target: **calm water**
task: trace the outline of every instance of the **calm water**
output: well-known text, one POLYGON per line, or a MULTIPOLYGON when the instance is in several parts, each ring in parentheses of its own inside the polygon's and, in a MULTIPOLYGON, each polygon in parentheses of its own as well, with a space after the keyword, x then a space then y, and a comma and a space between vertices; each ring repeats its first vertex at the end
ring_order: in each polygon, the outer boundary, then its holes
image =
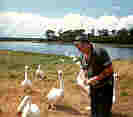
MULTIPOLYGON (((70 55, 79 56, 79 53, 77 49, 71 44, 65 44, 49 43, 40 43, 24 42, 0 42, 0 50, 8 50, 21 51, 32 52, 47 53, 61 55, 72 56, 70 55)), ((106 48, 112 59, 124 58, 128 58, 133 56, 133 48, 126 48, 114 47, 110 45, 102 44, 95 44, 95 46, 99 46, 100 48, 100 46, 104 48, 106 48)))

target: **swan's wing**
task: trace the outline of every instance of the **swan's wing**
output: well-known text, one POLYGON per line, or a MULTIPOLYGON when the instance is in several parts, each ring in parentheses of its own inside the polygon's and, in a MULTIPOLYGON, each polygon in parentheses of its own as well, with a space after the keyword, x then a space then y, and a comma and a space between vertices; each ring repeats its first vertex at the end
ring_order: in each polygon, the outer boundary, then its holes
POLYGON ((79 80, 85 80, 85 74, 83 70, 81 69, 79 73, 78 74, 76 79, 79 80))
POLYGON ((25 107, 24 105, 24 108, 22 112, 22 117, 27 117, 30 113, 30 105, 28 103, 25 107))
POLYGON ((32 81, 31 80, 27 80, 27 84, 30 85, 32 85, 32 81))
POLYGON ((56 88, 52 88, 48 94, 50 94, 56 91, 56 88))
POLYGON ((85 86, 84 81, 85 80, 81 75, 80 73, 77 78, 77 84, 83 86, 85 86))
POLYGON ((25 81, 26 80, 22 81, 21 85, 24 86, 25 85, 25 81))
POLYGON ((57 92, 57 96, 64 96, 64 89, 58 89, 57 92))
POLYGON ((24 80, 21 84, 22 86, 27 85, 33 86, 32 85, 32 84, 31 80, 24 80))
POLYGON ((27 101, 27 99, 28 101, 30 97, 29 96, 25 96, 19 105, 17 109, 17 112, 21 112, 24 108, 25 104, 26 106, 27 101))
POLYGON ((39 107, 35 104, 31 104, 31 112, 35 112, 40 113, 40 111, 39 107))
POLYGON ((48 94, 47 96, 48 100, 54 100, 56 98, 58 90, 55 88, 53 88, 48 94))
POLYGON ((85 85, 84 82, 85 79, 84 74, 82 71, 80 71, 77 77, 77 85, 79 85, 84 91, 85 89, 88 94, 89 96, 90 94, 90 86, 89 85, 85 85))
POLYGON ((84 85, 84 81, 82 80, 78 77, 77 80, 77 84, 80 85, 84 85))

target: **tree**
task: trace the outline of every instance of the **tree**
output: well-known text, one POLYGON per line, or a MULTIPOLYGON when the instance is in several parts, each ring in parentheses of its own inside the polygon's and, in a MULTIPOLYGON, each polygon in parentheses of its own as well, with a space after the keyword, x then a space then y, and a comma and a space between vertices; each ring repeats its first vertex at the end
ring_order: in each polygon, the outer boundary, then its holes
POLYGON ((102 32, 103 31, 99 30, 98 31, 99 36, 102 36, 102 32))
POLYGON ((103 30, 98 30, 99 36, 109 36, 109 34, 108 29, 101 29, 103 30))
POLYGON ((91 36, 95 36, 95 29, 91 29, 91 36))
POLYGON ((50 40, 55 40, 56 36, 55 35, 55 31, 48 29, 45 34, 47 39, 50 40))
POLYGON ((133 28, 129 29, 129 32, 130 36, 133 36, 133 28))
POLYGON ((127 39, 129 35, 129 33, 127 29, 123 28, 117 32, 117 37, 118 35, 119 40, 127 40, 127 39))
POLYGON ((120 36, 128 36, 129 33, 127 29, 123 28, 117 32, 117 35, 120 36))
POLYGON ((76 36, 81 34, 85 32, 85 30, 83 29, 78 29, 74 30, 68 30, 61 33, 60 34, 59 38, 62 40, 69 41, 70 41, 74 40, 76 36))
POLYGON ((112 31, 111 31, 113 36, 116 36, 117 32, 114 28, 112 31))

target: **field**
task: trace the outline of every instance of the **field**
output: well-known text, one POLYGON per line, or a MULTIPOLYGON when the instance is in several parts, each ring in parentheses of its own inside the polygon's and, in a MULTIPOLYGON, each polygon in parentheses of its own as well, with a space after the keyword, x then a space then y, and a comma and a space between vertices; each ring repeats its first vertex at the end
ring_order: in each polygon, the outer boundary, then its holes
MULTIPOLYGON (((50 55, 34 53, 15 52, 9 51, 0 51, 0 106, 0 117, 16 117, 16 109, 19 104, 21 99, 24 95, 23 89, 21 88, 20 84, 24 79, 24 66, 27 65, 31 68, 28 73, 28 78, 32 80, 33 88, 32 97, 33 103, 34 103, 38 105, 41 111, 41 117, 88 117, 89 114, 90 116, 90 111, 86 111, 82 110, 82 106, 83 107, 90 104, 90 100, 88 96, 83 96, 79 89, 74 82, 76 77, 76 72, 80 71, 79 70, 79 66, 73 63, 71 58, 62 56, 50 55), (64 91, 65 89, 65 95, 64 99, 57 107, 57 112, 51 112, 47 111, 46 106, 46 99, 45 97, 51 88, 57 86, 57 70, 59 70, 60 69, 64 70, 63 71, 63 75, 65 84, 64 91), (46 79, 42 80, 35 79, 35 75, 34 74, 38 64, 41 64, 41 68, 45 73, 46 75, 46 79), (64 62, 61 61, 61 59, 64 59, 64 62)), ((112 108, 113 116, 114 117, 133 117, 133 100, 132 102, 133 94, 133 76, 133 71, 132 73, 133 67, 133 60, 128 59, 130 60, 117 60, 113 61, 113 66, 115 71, 119 72, 120 78, 120 91, 118 95, 120 94, 119 99, 116 104, 113 105, 113 110, 112 108)))

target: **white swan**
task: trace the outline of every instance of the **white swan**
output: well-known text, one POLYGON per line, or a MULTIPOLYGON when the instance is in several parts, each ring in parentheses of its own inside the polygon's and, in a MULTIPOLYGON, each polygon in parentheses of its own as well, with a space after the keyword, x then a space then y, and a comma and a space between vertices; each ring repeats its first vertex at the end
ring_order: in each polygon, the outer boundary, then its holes
MULTIPOLYGON (((85 85, 84 82, 85 79, 83 70, 81 69, 77 77, 77 84, 82 90, 82 91, 86 92, 87 95, 90 95, 90 86, 85 85)), ((119 77, 117 72, 116 71, 113 75, 114 79, 114 83, 113 92, 113 97, 112 101, 114 105, 116 102, 117 97, 116 92, 116 90, 119 90, 117 89, 118 85, 117 87, 118 83, 118 79, 119 77)))
POLYGON ((35 104, 32 104, 32 97, 30 96, 25 96, 21 102, 17 109, 17 117, 40 117, 40 111, 39 107, 35 104))
POLYGON ((25 88, 26 89, 31 88, 32 87, 32 83, 31 80, 28 80, 27 75, 28 66, 25 66, 25 78, 23 82, 22 81, 21 86, 25 88))
POLYGON ((119 90, 117 88, 119 84, 118 85, 119 76, 117 72, 114 72, 113 77, 114 77, 114 81, 113 94, 113 99, 112 100, 114 105, 116 102, 117 97, 118 99, 116 92, 116 90, 119 90))
POLYGON ((85 78, 85 74, 83 70, 81 68, 80 73, 79 71, 76 81, 77 79, 77 84, 83 92, 84 92, 88 95, 90 95, 90 86, 89 85, 85 85, 84 82, 85 78))
POLYGON ((41 65, 39 63, 38 68, 35 73, 35 77, 40 79, 41 81, 45 76, 44 72, 40 69, 41 65))
MULTIPOLYGON (((78 87, 79 87, 84 95, 85 96, 87 96, 87 98, 90 94, 90 86, 89 85, 85 85, 84 82, 85 78, 85 74, 83 70, 84 69, 80 69, 80 73, 79 71, 78 75, 76 79, 78 87)), ((91 106, 87 106, 83 108, 83 109, 87 111, 91 110, 91 106)))
POLYGON ((60 84, 59 88, 52 88, 52 91, 51 89, 47 96, 48 102, 49 105, 47 106, 49 106, 48 109, 56 109, 55 105, 61 100, 62 100, 62 99, 64 96, 64 81, 62 77, 63 73, 60 69, 58 72, 58 76, 59 84, 60 84))

